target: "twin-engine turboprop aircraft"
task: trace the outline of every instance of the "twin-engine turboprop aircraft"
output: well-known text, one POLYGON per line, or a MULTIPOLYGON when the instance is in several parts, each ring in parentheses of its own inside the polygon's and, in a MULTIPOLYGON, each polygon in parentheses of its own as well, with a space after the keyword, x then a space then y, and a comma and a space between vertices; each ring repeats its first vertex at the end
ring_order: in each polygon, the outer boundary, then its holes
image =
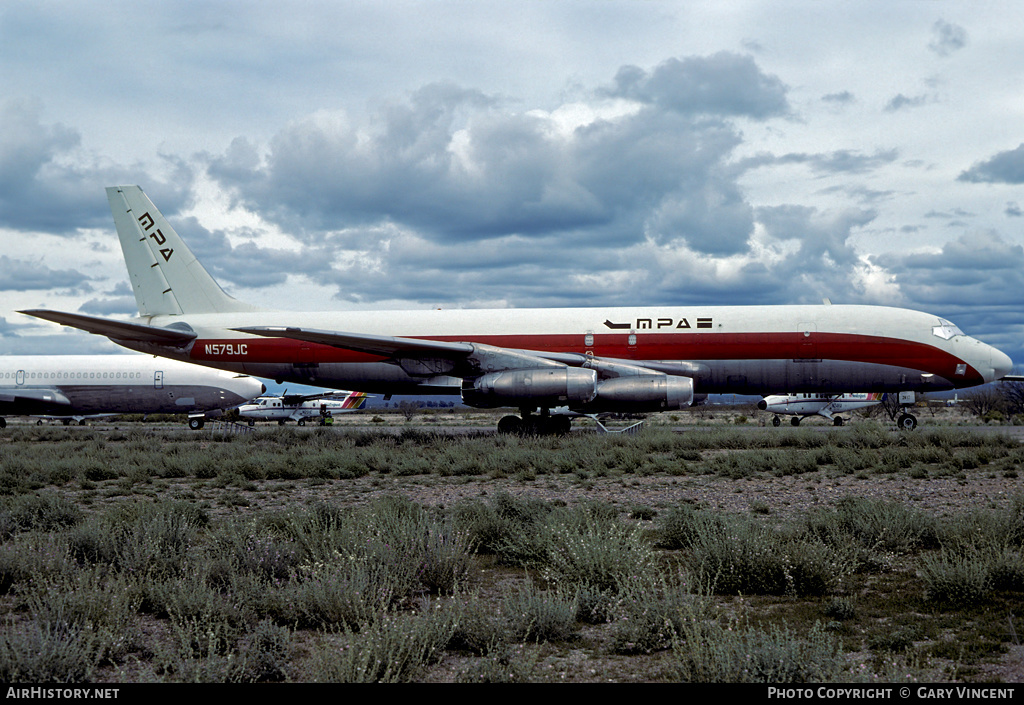
MULTIPOLYGON (((137 355, 71 355, 0 356, 0 414, 63 418, 65 424, 92 416, 131 413, 189 413, 189 427, 195 429, 202 428, 206 416, 243 403, 266 391, 265 385, 248 375, 209 369, 173 360, 137 355)), ((0 428, 6 427, 6 420, 0 416, 0 428)))
MULTIPOLYGON (((845 420, 837 414, 879 404, 883 399, 883 393, 853 393, 840 395, 815 393, 798 393, 800 394, 770 395, 758 401, 757 408, 774 414, 772 422, 775 427, 781 425, 779 415, 792 415, 791 424, 796 427, 804 417, 819 415, 832 421, 835 426, 842 426, 845 420)), ((902 414, 897 424, 902 428, 910 429, 916 426, 916 418, 911 414, 902 414)))
POLYGON ((253 426, 256 420, 275 421, 282 425, 289 420, 296 421, 298 425, 304 426, 308 419, 318 419, 322 421, 336 414, 354 411, 364 407, 368 398, 367 394, 360 392, 336 393, 332 392, 302 395, 294 394, 289 395, 286 391, 282 396, 268 395, 257 398, 251 403, 240 406, 238 411, 241 418, 246 420, 249 426, 253 426))
POLYGON ((941 317, 906 309, 853 305, 714 306, 547 309, 360 311, 299 313, 260 310, 226 295, 138 186, 108 187, 107 193, 141 316, 130 323, 41 309, 22 312, 105 336, 131 349, 276 380, 382 394, 460 394, 465 404, 480 408, 519 407, 522 416, 502 419, 502 430, 565 431, 569 423, 551 416, 550 409, 564 406, 577 413, 665 411, 687 407, 698 393, 765 394, 802 391, 841 394, 853 389, 880 392, 945 390, 982 384, 1005 376, 1013 365, 1007 355, 965 334, 941 317))

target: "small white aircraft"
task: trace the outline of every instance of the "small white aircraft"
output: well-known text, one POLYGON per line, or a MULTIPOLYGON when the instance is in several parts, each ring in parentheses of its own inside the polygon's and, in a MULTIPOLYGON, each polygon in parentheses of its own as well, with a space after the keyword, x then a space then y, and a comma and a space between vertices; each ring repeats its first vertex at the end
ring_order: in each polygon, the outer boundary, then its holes
MULTIPOLYGON (((882 402, 884 393, 851 393, 842 395, 814 393, 800 393, 798 394, 768 395, 757 403, 758 409, 775 414, 772 420, 774 426, 780 426, 780 415, 792 415, 791 422, 792 426, 798 426, 802 418, 815 415, 819 415, 832 421, 835 426, 843 426, 844 419, 836 414, 875 405, 882 402)), ((912 428, 916 426, 916 420, 912 415, 904 414, 900 419, 900 428, 912 428)))
POLYGON ((239 414, 252 427, 257 420, 277 421, 282 426, 288 420, 295 420, 299 426, 304 426, 308 418, 316 418, 323 422, 334 414, 348 412, 363 408, 369 396, 362 392, 332 392, 304 395, 293 394, 289 395, 286 390, 284 394, 279 396, 268 395, 257 398, 253 402, 239 407, 239 414), (344 398, 336 398, 343 394, 344 398))
MULTIPOLYGON (((202 429, 207 415, 217 415, 266 391, 265 385, 248 375, 216 370, 201 366, 153 356, 113 355, 0 356, 0 414, 61 418, 67 425, 73 420, 81 424, 88 417, 129 413, 189 413, 189 428, 202 429)), ((6 419, 0 416, 0 428, 6 427, 6 419)))

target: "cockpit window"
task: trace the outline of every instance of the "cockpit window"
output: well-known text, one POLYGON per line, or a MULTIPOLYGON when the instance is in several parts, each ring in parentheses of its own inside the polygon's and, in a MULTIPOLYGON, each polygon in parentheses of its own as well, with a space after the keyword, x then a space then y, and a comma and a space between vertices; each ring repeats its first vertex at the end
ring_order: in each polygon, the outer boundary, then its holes
POLYGON ((933 335, 947 340, 957 336, 964 335, 962 331, 954 324, 947 320, 943 319, 939 319, 939 325, 932 327, 933 335))

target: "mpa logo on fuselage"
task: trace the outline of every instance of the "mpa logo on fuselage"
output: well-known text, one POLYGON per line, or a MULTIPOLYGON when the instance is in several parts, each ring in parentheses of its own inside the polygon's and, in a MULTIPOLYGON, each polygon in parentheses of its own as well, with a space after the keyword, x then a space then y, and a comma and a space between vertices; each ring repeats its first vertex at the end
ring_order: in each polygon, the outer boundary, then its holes
MULTIPOLYGON (((663 317, 661 318, 637 318, 635 322, 619 323, 614 323, 609 320, 603 321, 606 327, 613 330, 630 330, 671 329, 691 329, 692 327, 687 318, 679 318, 663 317)), ((712 318, 696 318, 696 329, 712 329, 712 318)))
MULTIPOLYGON (((166 244, 166 238, 159 229, 149 232, 155 224, 153 219, 148 212, 137 219, 144 232, 148 233, 148 237, 154 241, 158 247, 166 244)), ((159 251, 168 263, 173 253, 173 248, 161 248, 159 251)))

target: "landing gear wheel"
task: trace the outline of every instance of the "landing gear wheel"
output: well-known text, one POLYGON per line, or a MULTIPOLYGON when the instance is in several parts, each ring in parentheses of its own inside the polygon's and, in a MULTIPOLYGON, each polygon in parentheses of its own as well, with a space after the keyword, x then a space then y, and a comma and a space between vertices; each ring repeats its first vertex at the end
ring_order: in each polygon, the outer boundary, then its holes
POLYGON ((836 416, 833 420, 833 425, 837 427, 841 427, 844 425, 844 421, 842 417, 836 416))
POLYGON ((205 422, 203 418, 190 418, 188 421, 188 427, 192 430, 199 430, 203 428, 205 422))
POLYGON ((909 431, 915 429, 917 425, 917 421, 916 417, 910 414, 902 414, 897 421, 897 425, 900 430, 905 430, 909 431))
POLYGON ((252 427, 255 425, 255 421, 253 419, 249 419, 247 422, 248 426, 252 427))
POLYGON ((299 419, 296 423, 300 426, 305 426, 306 422, 306 420, 304 419, 299 419))
POLYGON ((799 426, 800 424, 800 418, 795 416, 791 418, 791 425, 795 427, 799 426))
POLYGON ((772 425, 776 427, 781 426, 781 421, 778 415, 772 417, 772 425))
POLYGON ((6 419, 4 418, 0 418, 0 429, 5 428, 6 428, 7 424, 6 419))
POLYGON ((565 435, 569 433, 571 429, 571 419, 567 416, 555 416, 551 418, 547 431, 553 435, 565 435))
POLYGON ((285 421, 282 419, 277 421, 279 426, 283 426, 285 425, 285 421))
POLYGON ((509 415, 501 418, 498 423, 497 428, 497 432, 505 434, 518 434, 522 432, 523 426, 523 421, 517 416, 509 415))

